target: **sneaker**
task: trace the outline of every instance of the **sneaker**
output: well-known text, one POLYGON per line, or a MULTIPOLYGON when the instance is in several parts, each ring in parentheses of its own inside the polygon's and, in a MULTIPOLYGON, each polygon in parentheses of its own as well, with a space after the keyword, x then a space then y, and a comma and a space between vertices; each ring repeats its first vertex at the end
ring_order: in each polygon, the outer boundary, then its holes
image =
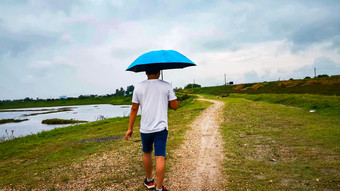
POLYGON ((168 191, 165 186, 162 185, 162 191, 168 191))
POLYGON ((147 177, 146 179, 145 177, 144 184, 148 189, 152 189, 155 188, 154 181, 154 179, 151 180, 153 181, 147 181, 147 177))

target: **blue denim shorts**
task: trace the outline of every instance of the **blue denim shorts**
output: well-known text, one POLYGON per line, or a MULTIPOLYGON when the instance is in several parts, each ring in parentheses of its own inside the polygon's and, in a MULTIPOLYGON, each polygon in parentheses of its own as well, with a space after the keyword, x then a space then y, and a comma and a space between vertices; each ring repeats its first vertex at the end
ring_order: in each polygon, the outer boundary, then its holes
POLYGON ((168 132, 165 128, 165 130, 158 132, 146 134, 145 133, 141 133, 141 137, 143 148, 142 147, 143 152, 152 152, 153 150, 153 145, 155 149, 155 156, 166 156, 166 145, 168 134, 168 132))

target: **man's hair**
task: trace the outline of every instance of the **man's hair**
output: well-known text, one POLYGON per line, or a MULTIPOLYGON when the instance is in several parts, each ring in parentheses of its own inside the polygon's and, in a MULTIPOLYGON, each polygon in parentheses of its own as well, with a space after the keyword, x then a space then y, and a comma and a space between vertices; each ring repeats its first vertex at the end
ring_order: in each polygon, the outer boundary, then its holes
POLYGON ((156 75, 160 73, 160 67, 157 65, 147 65, 146 68, 146 74, 149 75, 156 75))

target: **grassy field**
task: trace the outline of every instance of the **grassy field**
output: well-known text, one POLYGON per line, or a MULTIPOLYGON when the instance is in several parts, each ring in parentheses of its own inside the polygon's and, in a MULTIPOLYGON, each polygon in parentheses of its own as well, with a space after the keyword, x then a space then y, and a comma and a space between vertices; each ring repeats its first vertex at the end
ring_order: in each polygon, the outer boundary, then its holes
MULTIPOLYGON (((251 95, 235 95, 230 97, 221 99, 225 102, 224 117, 224 121, 221 130, 225 144, 226 159, 224 165, 226 179, 228 179, 228 190, 339 190, 340 188, 340 117, 337 112, 329 111, 324 113, 325 115, 317 113, 311 113, 307 110, 285 106, 280 104, 275 104, 279 97, 272 95, 259 95, 260 99, 251 95), (265 101, 254 101, 246 99, 261 100, 265 101)), ((309 98, 304 98, 294 95, 286 95, 285 99, 292 99, 290 104, 304 107, 305 103, 299 103, 299 101, 306 99, 310 101, 314 100, 318 106, 318 102, 339 100, 337 98, 331 99, 327 96, 315 97, 311 94, 309 98)), ((216 100, 216 96, 206 96, 216 100)), ((284 104, 289 104, 287 100, 284 104)))
MULTIPOLYGON (((228 182, 228 190, 340 190, 340 117, 339 113, 340 101, 339 96, 332 96, 300 94, 231 94, 224 99, 219 96, 203 94, 205 97, 225 102, 223 123, 220 128, 223 137, 225 150, 224 175, 228 182), (311 108, 317 111, 311 113, 311 108)), ((145 190, 140 182, 144 177, 141 154, 141 143, 137 126, 131 141, 122 140, 127 128, 128 117, 111 119, 63 128, 11 140, 0 143, 0 188, 8 190, 12 188, 22 190, 39 189, 52 190, 107 189, 122 190, 126 189, 139 190, 145 190)), ((211 103, 196 101, 190 96, 182 101, 178 110, 169 112, 169 121, 170 129, 167 150, 168 171, 176 167, 171 163, 176 155, 171 151, 183 142, 183 135, 189 128, 190 122, 205 108, 211 103)), ((180 94, 181 98, 186 95, 180 94)))
POLYGON ((340 116, 340 97, 338 96, 315 95, 307 94, 230 94, 230 98, 243 98, 254 101, 263 101, 271 103, 281 104, 283 105, 295 107, 303 109, 307 111, 313 110, 317 113, 324 115, 336 116, 340 116))
MULTIPOLYGON (((57 190, 84 190, 103 189, 108 188, 116 190, 126 189, 141 190, 145 190, 140 182, 145 177, 142 165, 140 136, 138 127, 135 127, 133 137, 131 141, 126 141, 122 139, 127 129, 128 123, 128 117, 103 120, 81 125, 55 129, 50 131, 11 140, 0 143, 0 189, 8 189, 29 190, 34 189, 57 190)), ((188 128, 188 124, 205 108, 211 103, 196 101, 191 98, 181 101, 179 110, 169 112, 169 135, 167 148, 169 152, 167 154, 168 159, 173 157, 171 151, 182 143, 183 139, 183 135, 188 128)), ((139 127, 139 118, 136 123, 139 127)))

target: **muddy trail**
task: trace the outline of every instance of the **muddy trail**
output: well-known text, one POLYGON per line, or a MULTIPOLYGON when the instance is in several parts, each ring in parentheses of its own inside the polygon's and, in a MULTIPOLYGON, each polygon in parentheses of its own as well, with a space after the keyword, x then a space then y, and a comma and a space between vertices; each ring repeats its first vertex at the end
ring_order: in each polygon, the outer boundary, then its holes
POLYGON ((176 158, 171 170, 168 174, 165 183, 171 190, 225 190, 226 180, 224 180, 222 175, 223 151, 223 145, 222 138, 219 131, 219 126, 223 118, 222 114, 224 103, 220 101, 204 99, 199 99, 199 100, 212 102, 214 104, 210 106, 197 117, 192 124, 192 128, 186 133, 184 142, 180 148, 174 151, 176 158))

